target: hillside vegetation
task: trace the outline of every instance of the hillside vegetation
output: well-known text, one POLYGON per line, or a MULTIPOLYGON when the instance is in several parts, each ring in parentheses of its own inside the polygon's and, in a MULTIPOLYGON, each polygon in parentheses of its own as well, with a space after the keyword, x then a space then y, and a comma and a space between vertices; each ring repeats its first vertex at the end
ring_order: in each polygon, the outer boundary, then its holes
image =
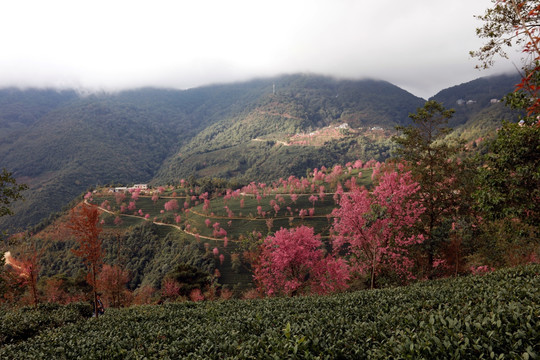
MULTIPOLYGON (((16 217, 0 219, 0 228, 17 230, 34 225, 60 209, 86 189, 105 184, 127 184, 149 182, 157 185, 177 182, 180 178, 221 177, 246 183, 252 181, 273 181, 290 175, 303 176, 309 168, 329 167, 358 159, 383 161, 391 155, 394 147, 390 140, 395 126, 409 123, 408 115, 425 102, 387 82, 371 80, 340 80, 314 75, 286 75, 278 77, 233 84, 216 85, 186 90, 156 89, 140 89, 111 94, 81 95, 71 91, 5 89, 0 91, 0 163, 20 181, 31 186, 25 194, 26 201, 15 204, 16 217), (310 135, 328 127, 333 128, 346 123, 350 128, 332 136, 310 135)), ((477 112, 491 107, 482 100, 502 96, 515 81, 507 77, 480 79, 474 86, 477 112)), ((465 84, 437 95, 454 107, 455 98, 469 98, 471 84, 465 84)), ((492 130, 497 124, 489 124, 476 131, 473 140, 492 130)), ((451 125, 462 125, 475 116, 468 113, 451 125)), ((489 113, 500 119, 499 107, 489 113)))
MULTIPOLYGON (((337 166, 340 172, 328 177, 327 181, 317 180, 312 172, 308 178, 298 179, 292 176, 281 182, 251 184, 238 190, 213 188, 210 196, 203 184, 185 182, 177 187, 160 188, 133 194, 111 193, 109 187, 100 188, 87 197, 88 202, 100 206, 102 223, 105 231, 104 244, 106 256, 105 263, 120 263, 131 274, 127 286, 131 291, 147 285, 160 290, 164 277, 179 264, 192 265, 210 274, 220 273, 215 279, 216 284, 235 290, 236 296, 253 285, 250 263, 243 253, 259 245, 261 238, 280 229, 304 225, 313 227, 316 233, 328 238, 332 217, 331 213, 337 205, 334 195, 338 183, 346 184, 352 176, 359 176, 358 185, 371 186, 372 168, 344 170, 337 166), (179 207, 168 207, 172 202, 179 207)), ((60 230, 69 219, 64 216, 55 220, 44 229, 36 228, 36 236, 47 249, 42 258, 40 276, 50 278, 62 273, 64 277, 76 277, 85 267, 70 250, 76 245, 70 235, 60 230)))

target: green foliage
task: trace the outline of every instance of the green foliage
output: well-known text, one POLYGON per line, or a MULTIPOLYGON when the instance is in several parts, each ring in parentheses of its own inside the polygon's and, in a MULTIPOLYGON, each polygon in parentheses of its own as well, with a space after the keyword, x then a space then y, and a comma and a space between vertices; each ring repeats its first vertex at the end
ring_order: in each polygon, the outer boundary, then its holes
POLYGON ((172 271, 168 273, 165 277, 166 278, 174 280, 180 285, 180 296, 188 296, 192 290, 196 289, 205 290, 206 287, 210 285, 211 281, 211 277, 209 273, 201 271, 197 267, 183 263, 180 263, 174 267, 172 271))
POLYGON ((436 231, 445 221, 467 213, 470 208, 470 168, 466 162, 459 158, 464 149, 461 142, 448 140, 447 136, 452 130, 446 126, 454 111, 445 109, 441 103, 432 100, 427 102, 423 108, 418 108, 417 113, 409 115, 415 124, 405 127, 398 127, 402 132, 402 136, 393 138, 401 147, 397 149, 397 154, 406 161, 412 172, 414 178, 419 183, 420 189, 416 195, 426 210, 421 218, 423 225, 420 230, 426 237, 424 244, 428 254, 429 267, 431 268, 440 243, 435 236, 436 231))
POLYGON ((205 250, 203 245, 194 241, 178 235, 169 234, 165 236, 159 236, 157 226, 147 223, 134 229, 126 234, 121 242, 122 251, 121 249, 120 262, 126 258, 125 268, 132 274, 128 286, 131 290, 141 285, 150 285, 155 288, 159 288, 163 279, 174 267, 178 263, 184 263, 196 267, 201 270, 210 273, 214 271, 214 262, 205 256, 205 250))
POLYGON ((537 118, 524 120, 523 124, 505 123, 489 147, 491 151, 484 157, 485 165, 480 169, 479 178, 479 185, 476 195, 479 207, 491 219, 500 219, 506 217, 516 217, 529 224, 537 226, 540 222, 540 126, 536 125, 537 118))
POLYGON ((142 306, 125 309, 109 309, 104 316, 50 330, 40 331, 40 335, 21 342, 0 347, 0 358, 108 358, 112 359, 135 358, 225 358, 244 359, 253 358, 274 359, 293 358, 316 359, 352 358, 363 359, 416 358, 537 358, 540 354, 540 332, 537 324, 539 315, 540 289, 539 265, 497 271, 480 277, 466 277, 419 283, 410 287, 358 292, 320 297, 272 298, 263 300, 167 304, 162 306, 142 306))
MULTIPOLYGON (((105 254, 104 262, 108 264, 116 264, 130 273, 128 288, 133 290, 142 285, 149 285, 155 288, 160 288, 162 280, 168 272, 172 271, 174 265, 181 262, 194 266, 208 273, 212 273, 214 269, 214 261, 205 256, 206 252, 203 245, 194 240, 190 240, 178 233, 160 233, 160 228, 156 225, 143 221, 142 224, 128 228, 122 236, 105 236, 103 243, 105 254)), ((80 271, 84 270, 84 266, 69 250, 75 246, 74 241, 53 241, 40 260, 41 268, 40 277, 50 277, 60 274, 64 274, 70 285, 80 271)))
POLYGON ((479 265, 485 264, 495 268, 513 266, 537 261, 540 257, 540 237, 537 226, 525 223, 515 218, 505 218, 499 220, 485 221, 481 226, 482 230, 480 236, 476 237, 474 243, 476 250, 475 254, 470 258, 470 262, 479 265))
POLYGON ((382 161, 389 157, 392 149, 391 142, 353 134, 326 142, 323 146, 284 146, 281 140, 284 136, 310 132, 326 126, 347 123, 352 127, 379 126, 390 128, 396 125, 407 123, 407 114, 423 101, 385 82, 375 81, 340 81, 325 77, 305 75, 293 75, 274 79, 278 88, 277 94, 265 94, 255 102, 233 116, 225 117, 202 131, 178 151, 177 155, 169 158, 154 180, 160 183, 166 183, 190 174, 198 177, 213 176, 246 180, 270 181, 291 175, 301 176, 307 168, 318 168, 360 159, 367 161, 373 158, 382 161))
POLYGON ((487 148, 486 143, 496 135, 497 129, 501 127, 501 122, 506 121, 511 122, 515 122, 518 117, 518 113, 515 111, 508 108, 502 103, 496 103, 482 109, 471 116, 468 122, 455 128, 453 132, 448 136, 452 137, 456 137, 466 142, 468 147, 478 153, 483 153, 487 152, 487 148))

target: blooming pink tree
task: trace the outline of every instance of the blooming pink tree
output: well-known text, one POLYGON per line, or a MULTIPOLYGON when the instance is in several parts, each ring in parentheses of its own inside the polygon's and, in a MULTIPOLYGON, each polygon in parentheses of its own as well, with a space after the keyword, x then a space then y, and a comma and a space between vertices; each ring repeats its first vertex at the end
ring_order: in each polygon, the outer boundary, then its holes
POLYGON ((120 205, 124 201, 126 197, 125 193, 121 192, 117 192, 116 194, 115 192, 115 198, 117 205, 120 205))
POLYGON ((173 211, 178 209, 179 207, 178 201, 174 199, 171 199, 173 200, 167 201, 164 205, 164 209, 167 211, 173 211))
POLYGON ((137 201, 139 198, 140 192, 141 190, 139 189, 134 190, 131 194, 131 196, 133 201, 137 201))
POLYGON ((204 201, 203 210, 206 211, 210 209, 210 200, 206 199, 204 199, 204 201))
POLYGON ((321 249, 322 244, 318 235, 314 235, 313 228, 302 226, 294 229, 281 229, 272 236, 267 237, 261 247, 261 252, 258 259, 254 265, 254 280, 260 290, 270 296, 283 294, 289 296, 308 293, 325 294, 344 289, 349 276, 349 270, 345 261, 340 258, 335 258, 329 254, 325 255, 325 251, 321 249))
POLYGON ((380 182, 371 193, 363 187, 355 187, 348 193, 341 194, 340 206, 333 211, 334 220, 333 231, 336 235, 333 244, 335 249, 347 249, 350 255, 350 262, 354 270, 361 273, 370 275, 371 288, 374 287, 375 277, 385 267, 399 275, 408 279, 414 278, 411 269, 414 264, 409 254, 409 246, 421 243, 423 239, 422 235, 413 234, 410 230, 418 221, 424 209, 418 201, 412 200, 411 195, 415 194, 419 188, 418 184, 414 181, 410 172, 400 173, 393 170, 384 173, 381 177, 380 182))

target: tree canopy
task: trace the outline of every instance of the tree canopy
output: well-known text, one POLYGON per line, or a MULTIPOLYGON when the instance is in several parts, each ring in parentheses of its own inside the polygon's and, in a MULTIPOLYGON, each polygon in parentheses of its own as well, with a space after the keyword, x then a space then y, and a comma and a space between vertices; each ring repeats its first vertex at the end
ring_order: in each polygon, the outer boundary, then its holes
POLYGON ((496 55, 507 57, 505 49, 514 45, 520 47, 523 54, 523 70, 521 82, 516 86, 516 90, 505 98, 507 105, 515 109, 525 110, 526 114, 518 124, 505 122, 490 145, 490 151, 484 159, 485 166, 480 169, 479 185, 476 195, 479 207, 492 220, 511 218, 533 225, 539 224, 540 220, 540 104, 539 96, 540 80, 540 0, 501 0, 493 1, 495 5, 478 18, 484 21, 484 25, 476 30, 480 38, 487 39, 487 43, 477 51, 470 53, 481 61, 484 68, 491 66, 496 55))

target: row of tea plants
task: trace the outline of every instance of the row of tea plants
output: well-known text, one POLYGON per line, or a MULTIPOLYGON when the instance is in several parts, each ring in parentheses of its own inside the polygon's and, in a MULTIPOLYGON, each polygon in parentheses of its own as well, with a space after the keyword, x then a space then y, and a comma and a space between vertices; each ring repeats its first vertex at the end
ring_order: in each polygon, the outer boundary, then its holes
MULTIPOLYGON (((416 283, 412 286, 346 293, 330 296, 236 300, 222 302, 178 303, 155 306, 141 306, 124 309, 109 309, 104 316, 68 323, 58 328, 45 327, 36 335, 14 343, 4 342, 0 347, 0 358, 18 359, 45 358, 117 359, 144 358, 211 358, 268 359, 299 358, 309 359, 362 358, 376 359, 399 358, 477 358, 538 358, 540 354, 540 265, 501 270, 481 276, 472 276, 416 283)), ((26 317, 34 316, 32 311, 18 312, 22 323, 26 317)))

